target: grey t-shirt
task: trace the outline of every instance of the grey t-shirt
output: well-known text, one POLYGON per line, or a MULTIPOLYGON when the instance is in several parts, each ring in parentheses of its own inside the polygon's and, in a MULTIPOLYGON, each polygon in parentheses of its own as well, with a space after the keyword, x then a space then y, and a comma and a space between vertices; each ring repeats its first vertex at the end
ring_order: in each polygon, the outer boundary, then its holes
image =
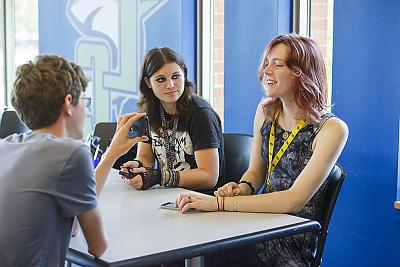
POLYGON ((71 139, 61 139, 49 134, 38 132, 30 132, 22 134, 15 134, 0 141, 0 266, 64 266, 65 257, 69 243, 73 218, 85 211, 95 208, 97 204, 96 187, 90 151, 82 142, 71 139))

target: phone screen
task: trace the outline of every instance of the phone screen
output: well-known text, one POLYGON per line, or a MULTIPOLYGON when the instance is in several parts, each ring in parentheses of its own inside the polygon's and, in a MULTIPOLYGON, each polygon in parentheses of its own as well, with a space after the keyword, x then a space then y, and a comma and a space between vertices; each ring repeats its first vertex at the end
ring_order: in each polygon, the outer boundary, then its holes
MULTIPOLYGON (((161 204, 160 208, 161 207, 163 209, 167 209, 180 211, 180 209, 176 206, 175 202, 168 202, 161 204)), ((190 212, 196 212, 196 209, 195 208, 191 208, 187 211, 190 212)))
POLYGON ((138 136, 149 136, 149 126, 148 117, 146 116, 140 118, 136 121, 134 123, 130 129, 128 135, 130 138, 134 138, 138 136))
POLYGON ((162 204, 161 203, 161 208, 164 209, 179 210, 179 209, 174 202, 167 202, 162 204))

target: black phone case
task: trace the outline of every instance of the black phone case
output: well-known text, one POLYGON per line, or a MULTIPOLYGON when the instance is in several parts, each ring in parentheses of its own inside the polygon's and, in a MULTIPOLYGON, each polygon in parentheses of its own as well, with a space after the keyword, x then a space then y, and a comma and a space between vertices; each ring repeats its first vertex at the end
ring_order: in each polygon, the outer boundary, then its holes
POLYGON ((133 124, 128 133, 129 138, 134 138, 140 136, 149 136, 149 126, 148 117, 146 116, 140 118, 133 124))
POLYGON ((135 174, 128 170, 128 172, 120 171, 119 170, 119 174, 127 178, 128 179, 132 179, 135 175, 135 174))

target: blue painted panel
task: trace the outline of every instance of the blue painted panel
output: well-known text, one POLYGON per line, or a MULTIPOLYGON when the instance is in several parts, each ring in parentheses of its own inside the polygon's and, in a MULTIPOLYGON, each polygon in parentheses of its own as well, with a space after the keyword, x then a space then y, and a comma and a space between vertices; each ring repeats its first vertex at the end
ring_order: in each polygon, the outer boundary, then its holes
POLYGON ((130 112, 136 109, 136 102, 139 95, 138 80, 141 59, 145 51, 155 46, 169 46, 185 57, 189 70, 189 79, 194 80, 196 76, 196 0, 176 0, 172 1, 158 0, 149 1, 145 0, 109 0, 97 1, 75 0, 39 0, 39 19, 40 53, 46 53, 62 55, 82 66, 90 82, 88 88, 87 94, 93 98, 93 107, 88 114, 88 128, 92 128, 99 121, 114 121, 120 114, 130 112))
POLYGON ((168 1, 163 8, 162 12, 156 12, 145 24, 147 31, 147 40, 146 49, 158 46, 168 46, 183 56, 188 67, 189 75, 189 79, 193 81, 196 76, 196 60, 195 62, 196 54, 196 5, 195 0, 186 1, 168 1))
POLYGON ((183 56, 188 67, 189 74, 188 76, 189 80, 196 82, 197 80, 197 18, 197 13, 196 0, 186 0, 182 2, 182 30, 181 37, 182 35, 181 45, 182 49, 180 54, 183 56))
POLYGON ((347 170, 347 176, 332 220, 322 266, 400 266, 400 213, 392 207, 396 194, 398 140, 400 85, 400 60, 400 2, 396 0, 376 1, 353 0, 353 1, 334 1, 333 76, 333 111, 348 124, 350 131, 349 139, 340 161, 347 170))
POLYGON ((253 134, 253 118, 258 104, 264 95, 262 88, 257 78, 257 71, 264 48, 269 41, 278 34, 283 33, 291 32, 291 1, 273 0, 275 1, 255 0, 226 0, 225 3, 225 62, 224 66, 225 78, 224 84, 225 132, 232 132, 253 134))
POLYGON ((74 47, 75 41, 78 37, 78 34, 65 15, 59 15, 65 13, 65 8, 67 4, 68 0, 60 0, 56 1, 48 0, 39 0, 38 8, 39 10, 39 50, 41 54, 55 54, 60 55, 70 60, 74 60, 74 47))

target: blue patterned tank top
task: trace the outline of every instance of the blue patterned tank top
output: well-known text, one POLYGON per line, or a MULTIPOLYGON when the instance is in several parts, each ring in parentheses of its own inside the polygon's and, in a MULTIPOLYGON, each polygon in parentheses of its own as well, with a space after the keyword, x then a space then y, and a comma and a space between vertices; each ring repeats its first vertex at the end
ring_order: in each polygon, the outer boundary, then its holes
MULTIPOLYGON (((330 118, 334 116, 332 113, 327 113, 322 116, 321 122, 314 124, 308 124, 301 129, 287 149, 271 174, 271 179, 270 186, 266 186, 263 193, 267 193, 289 189, 293 184, 310 159, 313 153, 312 146, 315 137, 325 122, 330 118)), ((310 266, 314 260, 317 243, 317 235, 314 233, 307 233, 279 239, 266 242, 262 242, 255 245, 259 258, 269 266, 310 266)), ((323 197, 325 193, 327 184, 326 180, 310 200, 299 212, 293 215, 316 220, 320 217, 323 197)), ((268 170, 268 143, 272 122, 264 122, 261 129, 262 139, 262 143, 261 154, 268 170)), ((284 131, 277 122, 275 129, 275 142, 273 158, 285 140, 283 136, 284 131)))
MULTIPOLYGON (((286 190, 290 188, 310 159, 313 153, 312 146, 314 139, 326 120, 334 116, 332 113, 327 113, 322 116, 322 120, 317 124, 308 124, 302 128, 289 146, 273 171, 271 175, 271 181, 270 186, 264 188, 264 193, 286 190)), ((321 196, 325 191, 326 181, 300 212, 296 214, 298 216, 311 219, 317 219, 320 211, 318 207, 321 207, 321 196)), ((261 129, 262 139, 262 147, 261 151, 267 170, 269 165, 268 160, 268 143, 272 122, 264 122, 264 123, 261 129)), ((276 132, 275 143, 273 157, 275 156, 285 140, 283 137, 284 131, 277 122, 276 124, 275 130, 276 132)))

